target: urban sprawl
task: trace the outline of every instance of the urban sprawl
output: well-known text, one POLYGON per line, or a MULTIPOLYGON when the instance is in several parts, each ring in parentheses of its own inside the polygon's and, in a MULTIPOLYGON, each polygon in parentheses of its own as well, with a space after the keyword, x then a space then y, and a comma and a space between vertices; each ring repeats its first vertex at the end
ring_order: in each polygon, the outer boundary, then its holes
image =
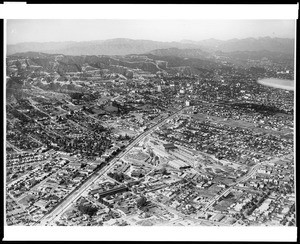
POLYGON ((36 53, 26 53, 7 57, 6 106, 6 225, 90 226, 125 225, 185 225, 220 226, 295 225, 294 152, 294 91, 268 87, 257 83, 257 79, 271 77, 293 79, 293 66, 288 63, 271 61, 266 58, 259 61, 250 59, 242 65, 232 62, 229 57, 216 56, 214 65, 196 72, 185 66, 172 67, 168 61, 145 55, 109 56, 72 56, 36 53))

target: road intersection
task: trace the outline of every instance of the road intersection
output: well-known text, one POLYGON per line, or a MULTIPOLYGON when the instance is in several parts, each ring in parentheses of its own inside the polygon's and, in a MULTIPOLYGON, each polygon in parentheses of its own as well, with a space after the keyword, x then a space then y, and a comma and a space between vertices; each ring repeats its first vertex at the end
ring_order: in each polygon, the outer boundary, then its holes
POLYGON ((89 189, 89 187, 106 173, 113 168, 116 163, 123 157, 134 147, 147 136, 150 134, 160 126, 167 122, 168 120, 172 119, 178 115, 189 107, 184 107, 169 116, 147 130, 141 134, 135 139, 118 155, 110 161, 108 166, 98 171, 94 172, 94 174, 89 177, 86 182, 83 183, 79 188, 75 190, 49 213, 40 219, 40 221, 35 225, 42 225, 40 226, 50 225, 59 218, 62 213, 78 199, 80 198, 85 191, 89 189))

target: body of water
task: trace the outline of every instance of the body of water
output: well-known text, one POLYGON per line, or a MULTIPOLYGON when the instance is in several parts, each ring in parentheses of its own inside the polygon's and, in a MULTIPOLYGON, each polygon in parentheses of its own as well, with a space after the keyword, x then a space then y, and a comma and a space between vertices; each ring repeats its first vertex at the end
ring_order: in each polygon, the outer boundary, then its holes
POLYGON ((267 86, 289 90, 294 90, 294 80, 289 80, 273 78, 267 78, 263 79, 256 81, 260 84, 267 86))

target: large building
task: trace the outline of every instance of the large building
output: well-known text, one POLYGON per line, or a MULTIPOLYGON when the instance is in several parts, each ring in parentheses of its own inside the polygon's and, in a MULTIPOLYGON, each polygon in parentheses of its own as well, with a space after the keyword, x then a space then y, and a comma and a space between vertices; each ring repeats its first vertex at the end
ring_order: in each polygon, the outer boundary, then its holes
POLYGON ((163 145, 164 147, 164 149, 168 151, 169 150, 174 150, 178 148, 172 143, 168 143, 163 145))
POLYGON ((187 164, 180 160, 172 160, 173 161, 169 161, 168 165, 169 163, 170 166, 179 170, 181 169, 190 168, 191 166, 187 164))
POLYGON ((117 193, 128 191, 128 187, 126 186, 119 186, 121 187, 117 187, 109 190, 103 191, 103 190, 98 188, 98 189, 91 190, 90 193, 92 195, 98 194, 99 198, 102 198, 107 196, 116 194, 117 193))

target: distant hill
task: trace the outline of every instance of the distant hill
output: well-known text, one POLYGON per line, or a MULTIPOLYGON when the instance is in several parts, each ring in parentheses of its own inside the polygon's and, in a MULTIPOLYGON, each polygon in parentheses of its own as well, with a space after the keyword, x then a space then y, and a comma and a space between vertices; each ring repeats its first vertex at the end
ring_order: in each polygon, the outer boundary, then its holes
POLYGON ((210 57, 210 54, 200 49, 185 49, 173 48, 169 48, 167 49, 159 49, 151 51, 148 53, 158 56, 173 56, 185 58, 206 58, 210 57))
MULTIPOLYGON (((197 58, 190 58, 180 57, 180 55, 187 54, 191 55, 192 51, 183 49, 182 51, 175 51, 175 55, 172 50, 166 51, 173 55, 160 56, 149 53, 145 54, 122 56, 106 56, 86 55, 76 56, 56 54, 49 54, 38 52, 29 52, 13 54, 8 56, 7 61, 12 64, 16 62, 15 60, 21 60, 26 67, 25 72, 31 72, 31 67, 40 67, 40 70, 48 72, 57 72, 58 74, 63 76, 67 72, 80 72, 84 66, 88 65, 92 68, 103 70, 104 69, 124 75, 125 77, 130 76, 130 69, 140 69, 154 74, 159 71, 166 71, 172 73, 181 72, 187 74, 200 74, 204 72, 210 72, 219 65, 212 59, 199 58, 199 56, 206 55, 208 54, 199 50, 195 50, 192 52, 198 53, 197 58)), ((162 49, 160 54, 165 54, 162 49)))
POLYGON ((219 56, 224 56, 237 59, 241 59, 245 60, 249 59, 256 60, 260 60, 264 58, 267 58, 274 61, 279 59, 282 60, 288 60, 293 61, 294 59, 294 55, 286 53, 274 52, 263 50, 261 51, 238 51, 228 52, 216 51, 215 54, 219 56))
POLYGON ((153 73, 161 70, 156 63, 152 60, 141 61, 137 61, 133 62, 128 60, 122 60, 118 59, 108 56, 84 55, 77 56, 69 55, 53 54, 49 54, 38 52, 27 52, 23 53, 18 53, 8 56, 8 60, 13 60, 17 58, 25 59, 29 68, 31 65, 40 66, 44 71, 51 72, 57 72, 62 75, 67 72, 78 72, 82 71, 82 67, 87 64, 94 68, 99 69, 108 69, 113 72, 119 72, 123 74, 126 74, 127 69, 139 69, 153 73))
POLYGON ((179 42, 162 42, 147 40, 137 40, 122 38, 95 41, 79 42, 55 42, 37 43, 39 42, 22 43, 11 45, 7 45, 7 55, 32 51, 33 52, 40 52, 52 54, 77 55, 118 55, 139 54, 148 53, 154 50, 168 49, 164 51, 156 51, 156 54, 160 56, 163 52, 171 54, 173 53, 177 56, 183 57, 186 56, 192 56, 192 50, 182 52, 176 49, 190 49, 199 50, 194 54, 200 56, 204 54, 204 52, 217 51, 217 50, 225 52, 246 51, 262 51, 262 50, 281 53, 285 53, 289 54, 294 53, 294 39, 262 37, 262 38, 230 39, 232 40, 224 41, 213 39, 209 39, 201 41, 192 41, 186 40, 179 42))
POLYGON ((267 51, 280 53, 293 54, 294 52, 294 39, 284 38, 280 38, 263 37, 259 38, 255 38, 235 39, 231 39, 226 41, 222 41, 214 39, 209 39, 197 42, 193 41, 183 40, 182 43, 185 43, 197 45, 208 48, 208 49, 216 51, 228 52, 245 51, 267 51))
POLYGON ((158 49, 175 47, 176 48, 195 48, 198 46, 194 44, 188 44, 177 42, 161 42, 146 40, 136 40, 121 38, 112 39, 101 41, 75 42, 64 42, 30 43, 23 43, 12 45, 7 45, 7 54, 9 55, 17 53, 21 53, 30 51, 57 54, 57 53, 67 55, 116 55, 139 54, 146 53, 153 50, 158 49))

